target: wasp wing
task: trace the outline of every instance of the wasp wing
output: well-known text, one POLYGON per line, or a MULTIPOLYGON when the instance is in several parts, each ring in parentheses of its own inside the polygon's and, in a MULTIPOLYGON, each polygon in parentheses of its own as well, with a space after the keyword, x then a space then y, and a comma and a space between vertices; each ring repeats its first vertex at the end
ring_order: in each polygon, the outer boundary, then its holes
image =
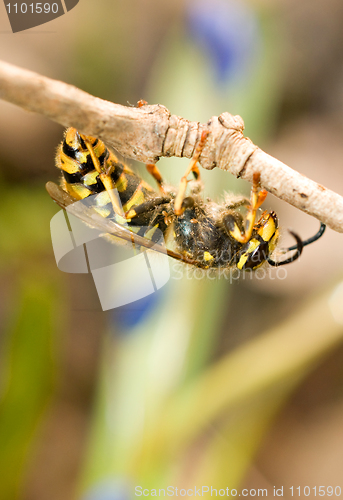
POLYGON ((68 209, 68 213, 70 213, 84 222, 88 225, 104 233, 137 245, 165 254, 175 259, 183 262, 187 264, 198 266, 197 262, 183 255, 168 249, 167 250, 161 245, 155 243, 148 239, 134 233, 125 227, 109 219, 106 219, 98 214, 95 210, 80 203, 81 200, 77 200, 53 182, 46 183, 46 189, 51 198, 63 209, 68 209))

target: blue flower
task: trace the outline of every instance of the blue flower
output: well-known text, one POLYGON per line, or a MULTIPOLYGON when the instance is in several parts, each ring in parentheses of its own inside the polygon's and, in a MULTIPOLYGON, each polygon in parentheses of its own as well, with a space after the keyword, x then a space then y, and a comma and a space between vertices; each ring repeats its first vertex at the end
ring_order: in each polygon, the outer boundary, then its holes
POLYGON ((132 329, 146 318, 155 308, 160 299, 161 295, 163 294, 163 290, 157 290, 157 291, 141 299, 131 303, 122 306, 117 308, 112 311, 112 317, 113 321, 127 333, 127 330, 132 329))
POLYGON ((243 76, 250 67, 256 56, 260 43, 260 33, 258 21, 254 11, 241 0, 188 0, 186 13, 187 29, 193 39, 210 59, 213 65, 218 81, 222 83, 230 79, 243 76))

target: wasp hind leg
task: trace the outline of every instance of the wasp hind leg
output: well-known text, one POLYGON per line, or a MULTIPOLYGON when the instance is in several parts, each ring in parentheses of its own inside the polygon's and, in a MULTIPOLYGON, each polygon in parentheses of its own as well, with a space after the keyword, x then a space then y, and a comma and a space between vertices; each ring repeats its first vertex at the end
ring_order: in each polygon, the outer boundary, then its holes
MULTIPOLYGON (((223 219, 224 226, 229 235, 241 244, 247 243, 251 238, 255 224, 257 211, 260 207, 267 196, 267 190, 260 190, 260 174, 256 172, 253 176, 253 182, 251 192, 250 203, 243 227, 239 224, 236 217, 232 214, 227 214, 223 219)), ((241 201, 242 206, 247 203, 245 202, 241 201)))
POLYGON ((174 209, 175 215, 182 215, 186 207, 185 207, 183 203, 187 187, 188 179, 188 175, 192 172, 194 176, 195 180, 200 180, 200 171, 197 165, 200 156, 205 144, 205 142, 209 134, 209 130, 204 130, 201 135, 201 138, 198 144, 193 157, 190 162, 188 167, 184 175, 181 179, 179 189, 175 199, 174 205, 174 209))

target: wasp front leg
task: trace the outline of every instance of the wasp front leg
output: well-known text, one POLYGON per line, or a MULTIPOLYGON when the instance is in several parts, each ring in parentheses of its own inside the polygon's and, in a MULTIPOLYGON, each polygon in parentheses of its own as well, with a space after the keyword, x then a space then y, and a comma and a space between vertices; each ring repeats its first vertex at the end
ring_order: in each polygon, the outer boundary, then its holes
POLYGON ((160 192, 163 193, 165 192, 163 186, 164 182, 161 174, 156 164, 146 164, 147 171, 151 174, 156 181, 158 185, 160 192))
POLYGON ((256 215, 258 210, 267 196, 267 190, 260 190, 260 174, 256 172, 253 176, 253 181, 251 193, 250 203, 246 217, 243 226, 243 228, 239 226, 235 217, 231 214, 225 215, 223 223, 228 233, 238 242, 242 244, 248 242, 251 238, 256 221, 256 215))
POLYGON ((205 142, 209 134, 209 130, 204 130, 202 133, 201 138, 193 156, 187 169, 184 175, 181 179, 179 189, 174 202, 174 209, 175 215, 180 215, 184 212, 185 208, 183 204, 187 187, 188 179, 188 175, 192 172, 196 180, 200 180, 200 171, 197 165, 200 156, 205 144, 205 142))

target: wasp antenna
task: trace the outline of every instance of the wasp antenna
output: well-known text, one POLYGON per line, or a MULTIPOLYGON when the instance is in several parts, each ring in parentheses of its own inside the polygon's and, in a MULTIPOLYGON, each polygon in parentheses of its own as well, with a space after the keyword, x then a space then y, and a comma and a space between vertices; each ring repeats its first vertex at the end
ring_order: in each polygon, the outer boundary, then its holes
MULTIPOLYGON (((326 226, 324 223, 320 223, 320 228, 316 234, 312 237, 302 242, 303 247, 312 243, 318 240, 323 234, 326 228, 326 226)), ((297 247, 297 245, 293 245, 293 246, 287 249, 287 251, 295 250, 297 247)))
POLYGON ((275 267, 288 264, 292 262, 293 262, 299 258, 302 252, 304 244, 299 236, 295 233, 291 231, 289 231, 289 232, 295 239, 297 243, 296 245, 287 249, 285 249, 285 252, 295 249, 297 250, 295 254, 291 257, 282 261, 276 262, 269 258, 267 260, 269 264, 275 267))

